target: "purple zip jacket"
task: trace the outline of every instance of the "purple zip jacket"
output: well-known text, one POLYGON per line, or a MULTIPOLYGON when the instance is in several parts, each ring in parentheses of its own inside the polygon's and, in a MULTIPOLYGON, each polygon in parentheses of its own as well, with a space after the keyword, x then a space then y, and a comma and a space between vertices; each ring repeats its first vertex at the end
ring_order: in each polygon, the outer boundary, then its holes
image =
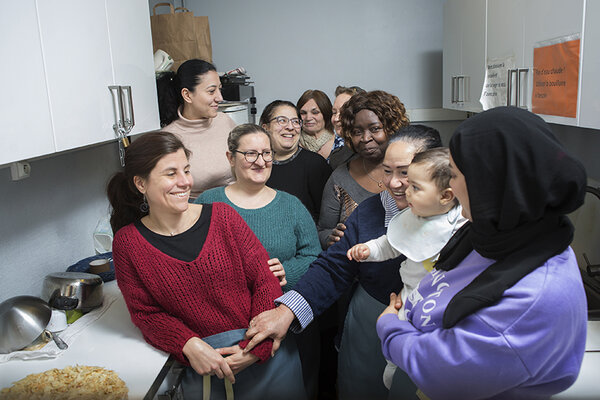
POLYGON ((585 348, 587 323, 586 300, 579 270, 573 251, 570 247, 562 253, 553 257, 507 290, 497 304, 482 309, 464 319, 450 329, 442 329, 443 312, 451 298, 494 261, 472 251, 455 269, 448 271, 434 270, 422 280, 407 302, 408 321, 402 321, 392 314, 381 317, 377 323, 377 331, 381 341, 384 356, 405 371, 419 388, 431 399, 459 400, 482 399, 544 399, 564 390, 574 383, 580 370, 585 348))

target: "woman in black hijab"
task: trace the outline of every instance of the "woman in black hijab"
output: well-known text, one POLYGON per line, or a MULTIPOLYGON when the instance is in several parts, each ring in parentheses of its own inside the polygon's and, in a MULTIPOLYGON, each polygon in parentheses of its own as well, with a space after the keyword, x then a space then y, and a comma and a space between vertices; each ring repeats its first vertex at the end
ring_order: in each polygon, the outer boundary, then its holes
POLYGON ((576 380, 583 358, 587 321, 585 295, 574 253, 569 245, 573 237, 573 226, 565 215, 577 209, 584 201, 586 178, 584 167, 565 151, 541 117, 518 108, 500 107, 476 115, 459 125, 450 142, 450 162, 453 173, 451 186, 463 209, 463 215, 471 221, 461 228, 442 251, 433 271, 423 279, 407 303, 408 321, 400 321, 396 314, 396 296, 392 294, 390 305, 379 318, 377 328, 385 356, 405 371, 422 391, 432 399, 546 398, 567 388, 576 380))

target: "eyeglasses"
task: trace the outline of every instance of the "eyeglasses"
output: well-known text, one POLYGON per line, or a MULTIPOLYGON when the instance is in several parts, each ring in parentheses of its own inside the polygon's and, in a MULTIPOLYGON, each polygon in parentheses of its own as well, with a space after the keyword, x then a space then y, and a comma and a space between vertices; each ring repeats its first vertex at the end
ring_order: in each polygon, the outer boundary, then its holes
POLYGON ((269 150, 263 151, 264 152, 251 151, 241 152, 243 151, 234 150, 234 152, 238 153, 243 154, 246 161, 250 163, 253 163, 257 161, 259 156, 263 156, 262 157, 265 162, 271 162, 273 159, 273 152, 269 150))
POLYGON ((272 118, 269 122, 276 120, 279 125, 283 127, 287 126, 290 121, 292 122, 292 126, 297 127, 301 127, 302 125, 302 120, 297 118, 292 118, 292 119, 282 116, 277 116, 279 117, 272 118))

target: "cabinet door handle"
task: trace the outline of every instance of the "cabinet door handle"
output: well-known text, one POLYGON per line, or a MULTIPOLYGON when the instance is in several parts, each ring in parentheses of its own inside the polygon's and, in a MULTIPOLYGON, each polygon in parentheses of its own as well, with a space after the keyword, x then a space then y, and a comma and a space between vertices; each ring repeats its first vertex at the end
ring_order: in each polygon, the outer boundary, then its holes
POLYGON ((512 77, 513 73, 517 75, 517 82, 516 80, 517 88, 516 87, 517 95, 517 100, 518 98, 518 77, 517 69, 508 69, 507 78, 507 106, 511 106, 512 104, 512 77))
POLYGON ((527 75, 530 69, 526 68, 520 68, 514 71, 516 71, 516 87, 517 85, 516 94, 516 105, 517 107, 527 109, 527 105, 526 103, 523 107, 521 104, 521 74, 525 72, 525 77, 527 80, 527 75))
POLYGON ((461 103, 465 102, 466 96, 465 97, 466 91, 466 81, 465 76, 458 76, 457 79, 457 102, 461 103), (462 97, 461 95, 462 92, 462 97))
POLYGON ((113 129, 116 136, 119 140, 118 144, 119 148, 119 155, 121 166, 125 167, 125 149, 129 144, 129 140, 126 135, 130 132, 133 125, 133 111, 131 99, 131 87, 125 87, 128 94, 130 108, 129 113, 130 118, 126 120, 126 116, 124 106, 124 91, 122 86, 114 85, 108 87, 112 97, 115 122, 113 129))
POLYGON ((451 79, 451 103, 456 103, 455 98, 455 90, 456 80, 456 76, 453 76, 451 79))
POLYGON ((135 124, 132 100, 132 91, 131 86, 116 86, 108 86, 112 96, 115 122, 113 128, 117 137, 123 140, 125 146, 129 145, 128 140, 125 136, 129 134, 135 124), (128 107, 124 107, 126 103, 128 107))
POLYGON ((122 95, 125 99, 127 104, 127 108, 123 107, 124 114, 123 115, 123 126, 125 129, 125 134, 129 134, 135 124, 133 104, 132 97, 132 91, 131 86, 121 86, 122 95))
POLYGON ((116 85, 108 87, 112 97, 114 118, 116 123, 112 126, 118 138, 119 136, 119 131, 123 125, 123 121, 122 117, 123 115, 123 111, 122 94, 121 87, 116 85))

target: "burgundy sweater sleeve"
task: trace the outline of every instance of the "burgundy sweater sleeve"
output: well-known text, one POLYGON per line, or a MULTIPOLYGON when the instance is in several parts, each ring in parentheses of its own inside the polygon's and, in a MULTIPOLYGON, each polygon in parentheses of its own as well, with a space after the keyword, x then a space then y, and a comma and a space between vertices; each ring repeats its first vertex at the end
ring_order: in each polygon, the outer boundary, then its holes
MULTIPOLYGON (((277 278, 273 274, 270 270, 267 262, 269 258, 268 254, 256 236, 241 217, 232 208, 228 217, 231 222, 230 227, 236 241, 238 242, 238 248, 242 257, 242 261, 247 284, 252 294, 251 305, 251 319, 264 311, 275 308, 274 299, 282 295, 282 291, 277 278)), ((250 352, 260 359, 259 363, 264 362, 270 358, 273 344, 272 339, 267 339, 260 343, 250 352)), ((245 348, 250 340, 242 340, 239 344, 241 348, 245 348)))

